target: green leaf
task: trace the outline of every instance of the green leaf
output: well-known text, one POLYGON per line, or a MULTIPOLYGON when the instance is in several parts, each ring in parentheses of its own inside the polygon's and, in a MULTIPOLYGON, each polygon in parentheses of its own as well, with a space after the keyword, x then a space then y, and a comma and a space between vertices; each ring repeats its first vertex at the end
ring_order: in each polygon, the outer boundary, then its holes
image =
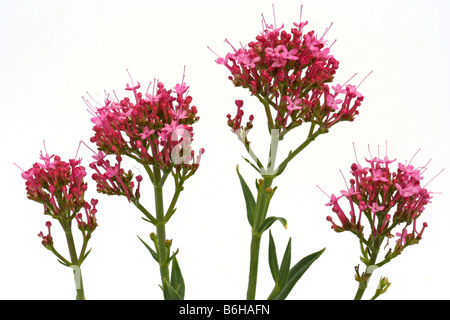
POLYGON ((159 263, 159 261, 157 253, 152 249, 138 236, 139 239, 145 246, 149 251, 155 260, 159 263))
POLYGON ((281 263, 278 277, 277 286, 281 289, 285 286, 288 281, 290 272, 291 254, 291 238, 290 238, 284 254, 283 259, 281 263))
POLYGON ((281 217, 276 217, 272 216, 267 218, 266 219, 259 227, 257 231, 258 233, 262 233, 268 229, 275 221, 280 221, 286 229, 287 227, 287 220, 281 217))
MULTIPOLYGON (((288 164, 288 162, 284 163, 286 164, 281 163, 279 167, 276 169, 276 173, 275 176, 280 176, 282 173, 286 168, 288 164)), ((292 150, 290 150, 290 151, 287 157, 288 157, 292 154, 292 150)))
POLYGON ((178 254, 179 250, 178 248, 176 251, 176 252, 173 253, 168 259, 166 263, 169 264, 172 259, 174 259, 177 254, 178 254))
POLYGON ((236 168, 239 178, 243 192, 246 204, 247 213, 247 217, 249 224, 253 227, 254 216, 256 204, 255 200, 251 191, 245 181, 240 174, 237 166, 236 168))
POLYGON ((256 167, 250 160, 244 157, 242 158, 248 163, 259 173, 261 173, 261 170, 256 167))
POLYGON ((167 281, 164 277, 163 282, 163 287, 164 299, 167 300, 182 300, 182 299, 178 293, 175 290, 167 281))
POLYGON ((83 264, 82 263, 86 258, 89 254, 91 252, 92 248, 90 249, 89 249, 79 261, 79 265, 83 264))
POLYGON ((178 263, 176 258, 174 257, 172 264, 171 279, 171 285, 175 290, 183 301, 184 298, 185 292, 185 285, 183 277, 178 263))
POLYGON ((66 263, 59 259, 57 259, 58 262, 67 267, 69 267, 69 264, 66 263))
POLYGON ((269 264, 272 275, 275 282, 276 284, 278 280, 279 269, 278 264, 276 251, 276 247, 270 230, 269 231, 269 255, 268 253, 269 259, 269 264))
POLYGON ((300 260, 297 264, 293 266, 289 272, 289 276, 286 285, 282 288, 280 290, 272 299, 275 300, 284 300, 298 281, 308 269, 316 259, 318 259, 325 250, 325 248, 309 255, 300 260))

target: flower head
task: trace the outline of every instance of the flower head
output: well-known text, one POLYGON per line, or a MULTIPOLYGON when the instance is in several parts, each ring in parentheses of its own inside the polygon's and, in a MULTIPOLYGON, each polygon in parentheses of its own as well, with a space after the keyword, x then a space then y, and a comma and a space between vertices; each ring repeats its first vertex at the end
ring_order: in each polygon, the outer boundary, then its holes
POLYGON ((125 195, 130 202, 140 197, 139 188, 140 181, 137 181, 137 188, 131 170, 122 169, 122 155, 127 156, 145 165, 160 167, 164 172, 173 170, 187 170, 189 176, 195 172, 199 165, 196 161, 204 151, 203 148, 198 156, 194 157, 191 145, 194 134, 192 125, 199 120, 196 107, 192 105, 192 97, 188 95, 188 87, 184 81, 184 74, 182 82, 174 87, 174 91, 165 88, 164 84, 158 81, 153 83, 153 93, 145 93, 139 92, 140 86, 139 81, 137 86, 127 84, 126 89, 134 93, 134 102, 128 97, 115 101, 107 100, 103 106, 95 107, 87 102, 93 116, 94 136, 89 140, 96 145, 99 152, 94 155, 94 162, 89 166, 96 171, 92 177, 97 183, 97 191, 107 194, 125 195), (116 164, 106 159, 106 155, 115 155, 116 164))
POLYGON ((230 45, 232 52, 227 53, 224 58, 219 57, 215 62, 226 67, 231 74, 229 78, 236 87, 242 87, 248 89, 254 95, 274 109, 276 113, 276 125, 281 128, 288 128, 297 126, 304 122, 313 122, 322 124, 325 128, 329 128, 340 121, 352 121, 359 112, 358 109, 364 97, 356 91, 357 87, 350 85, 338 85, 333 86, 334 93, 330 90, 327 83, 332 82, 340 63, 330 54, 330 47, 326 47, 325 35, 329 29, 320 37, 314 31, 304 32, 307 22, 297 23, 289 30, 285 30, 284 24, 278 28, 267 24, 263 18, 264 31, 254 40, 237 50, 228 40, 224 41, 230 45))
POLYGON ((140 87, 139 81, 137 86, 127 84, 126 89, 135 92, 135 102, 126 97, 119 101, 107 101, 104 106, 95 107, 87 103, 94 116, 94 135, 90 140, 97 145, 98 150, 106 154, 125 155, 139 158, 144 164, 157 165, 168 168, 172 165, 170 155, 176 144, 172 139, 172 133, 179 134, 185 130, 191 133, 192 141, 192 125, 199 120, 196 107, 191 105, 192 98, 186 94, 189 87, 183 82, 175 86, 175 97, 171 90, 167 90, 162 82, 155 82, 153 94, 137 92, 140 87))
MULTIPOLYGON (((86 175, 85 169, 81 164, 81 160, 70 159, 69 162, 62 161, 60 157, 56 155, 48 156, 43 156, 41 151, 41 159, 43 163, 36 163, 28 170, 22 173, 22 177, 25 181, 27 198, 42 204, 44 208, 44 213, 61 222, 65 225, 73 219, 77 217, 79 212, 84 208, 90 217, 90 225, 89 234, 92 233, 96 226, 96 222, 95 215, 96 211, 95 206, 99 201, 95 199, 91 200, 92 207, 85 200, 85 194, 87 190, 87 184, 84 179, 86 175)), ((50 232, 51 222, 47 222, 48 233, 45 237, 41 231, 38 235, 43 239, 41 244, 50 249, 53 245, 53 239, 50 232)))
POLYGON ((341 226, 335 223, 327 216, 327 220, 332 222, 332 228, 337 231, 349 230, 357 234, 360 238, 364 237, 363 231, 364 225, 362 218, 367 218, 371 234, 368 239, 381 241, 390 237, 393 229, 403 226, 401 232, 395 234, 400 237, 396 242, 396 247, 393 254, 399 254, 405 246, 417 243, 422 239, 422 233, 427 224, 420 231, 416 227, 417 221, 432 198, 430 192, 419 182, 422 178, 420 169, 416 169, 411 165, 406 166, 400 162, 396 171, 388 166, 396 160, 389 160, 387 156, 383 159, 372 157, 366 160, 371 167, 363 167, 357 163, 352 164, 350 172, 352 177, 348 191, 342 191, 343 196, 339 198, 332 198, 328 205, 333 204, 333 211, 337 213, 341 226), (347 218, 337 201, 341 198, 346 198, 350 206, 349 218, 347 218), (408 227, 413 229, 408 233, 408 227))

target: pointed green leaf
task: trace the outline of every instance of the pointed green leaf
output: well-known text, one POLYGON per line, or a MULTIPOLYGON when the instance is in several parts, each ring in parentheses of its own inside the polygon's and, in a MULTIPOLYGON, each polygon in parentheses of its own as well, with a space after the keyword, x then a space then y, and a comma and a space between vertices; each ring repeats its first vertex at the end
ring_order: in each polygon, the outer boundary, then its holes
POLYGON ((258 233, 262 233, 268 229, 275 221, 280 221, 286 229, 287 227, 287 220, 281 217, 276 217, 272 216, 267 218, 266 219, 259 227, 257 231, 258 233))
POLYGON ((86 258, 89 254, 91 252, 92 248, 88 250, 80 260, 79 263, 80 266, 82 263, 86 258))
POLYGON ((59 259, 57 259, 58 262, 67 267, 70 266, 68 264, 59 259))
POLYGON ((325 250, 325 247, 324 249, 309 255, 300 260, 297 264, 293 266, 289 272, 289 276, 286 285, 282 288, 280 290, 273 298, 273 300, 284 300, 298 281, 308 269, 316 259, 318 259, 325 250))
POLYGON ((275 282, 276 284, 278 280, 279 269, 278 264, 276 251, 276 247, 270 230, 269 231, 269 255, 268 253, 269 259, 269 264, 272 275, 275 282))
POLYGON ((139 239, 145 246, 149 251, 153 257, 158 263, 159 261, 158 256, 156 252, 152 249, 138 236, 139 239))
POLYGON ((171 285, 175 290, 183 301, 184 298, 185 292, 185 285, 183 277, 178 263, 176 258, 174 257, 172 264, 171 279, 171 285))
POLYGON ((245 181, 240 174, 237 166, 236 168, 239 178, 243 192, 246 204, 248 222, 250 223, 250 226, 253 226, 255 207, 256 205, 255 200, 251 191, 245 181))
POLYGON ((290 238, 284 254, 283 259, 281 263, 279 272, 277 284, 279 288, 283 288, 286 284, 288 281, 290 271, 291 255, 291 238, 290 238))
POLYGON ((244 157, 242 158, 248 163, 259 173, 261 173, 261 170, 256 167, 250 160, 244 157))
POLYGON ((167 281, 164 277, 163 282, 163 287, 164 299, 167 300, 182 300, 182 299, 178 293, 175 290, 167 281))
POLYGON ((168 259, 166 263, 169 264, 172 259, 174 259, 177 254, 178 254, 179 250, 178 248, 176 251, 176 252, 173 253, 168 259))

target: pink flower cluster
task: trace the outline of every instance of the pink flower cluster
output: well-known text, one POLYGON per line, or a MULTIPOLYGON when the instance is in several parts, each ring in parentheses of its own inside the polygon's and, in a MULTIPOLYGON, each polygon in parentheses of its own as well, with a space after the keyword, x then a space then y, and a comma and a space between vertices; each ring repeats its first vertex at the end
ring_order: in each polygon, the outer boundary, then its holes
POLYGON ((417 225, 417 220, 432 197, 426 188, 421 186, 422 175, 421 168, 414 168, 411 164, 405 165, 399 162, 397 170, 392 171, 388 166, 396 160, 389 160, 388 157, 380 158, 365 159, 371 166, 363 167, 359 164, 353 163, 350 171, 353 177, 347 190, 342 190, 340 196, 332 195, 330 201, 327 205, 332 207, 332 211, 336 213, 341 225, 334 223, 330 215, 326 219, 332 223, 332 229, 338 232, 348 230, 363 238, 363 226, 361 219, 363 214, 370 223, 371 239, 388 237, 392 237, 391 231, 400 224, 405 224, 401 233, 397 233, 398 238, 396 247, 399 251, 406 244, 413 244, 422 239, 422 235, 427 224, 423 223, 421 230, 417 225), (338 202, 341 198, 346 198, 350 206, 349 216, 345 214, 338 202), (412 223, 412 229, 408 233, 407 229, 412 223))
POLYGON ((90 120, 95 124, 93 128, 95 135, 89 140, 96 144, 99 151, 90 167, 96 171, 92 178, 97 182, 97 191, 108 194, 124 195, 129 199, 139 197, 139 184, 142 179, 141 175, 136 177, 138 183, 137 190, 133 191, 134 185, 132 181, 133 173, 121 168, 122 155, 128 156, 145 166, 152 165, 157 166, 165 172, 170 170, 174 167, 178 170, 187 170, 192 174, 197 170, 201 156, 204 152, 204 148, 200 150, 196 157, 190 145, 193 138, 193 124, 198 121, 197 108, 191 105, 192 97, 187 94, 189 87, 183 82, 175 86, 175 95, 171 90, 167 90, 161 82, 154 83, 152 94, 139 92, 141 86, 139 82, 131 85, 127 84, 125 89, 133 92, 135 100, 134 104, 127 96, 121 100, 113 101, 108 98, 102 106, 94 108, 88 101, 87 103, 94 117, 90 120), (105 155, 116 155, 117 164, 112 165, 109 160, 105 160, 105 155))
POLYGON ((340 121, 352 121, 358 113, 358 108, 363 100, 363 96, 357 91, 355 86, 337 84, 330 89, 326 83, 331 82, 339 66, 339 62, 330 54, 330 47, 325 47, 326 42, 324 37, 328 30, 319 38, 313 31, 304 34, 303 29, 307 22, 295 24, 290 33, 284 30, 284 26, 277 28, 267 24, 264 31, 245 47, 237 49, 226 40, 233 50, 223 58, 219 57, 216 62, 227 67, 231 74, 229 78, 235 86, 249 89, 251 93, 266 101, 277 113, 275 120, 279 128, 299 126, 302 122, 316 122, 328 128, 340 121))
MULTIPOLYGON (((35 163, 29 170, 22 172, 22 176, 26 181, 27 198, 44 205, 44 214, 49 215, 57 220, 68 221, 75 218, 78 222, 79 228, 90 233, 97 227, 96 208, 98 200, 92 198, 91 203, 85 202, 85 193, 87 189, 87 184, 84 180, 86 173, 85 168, 80 165, 81 160, 70 159, 68 163, 61 160, 59 156, 45 154, 45 156, 41 153, 40 158, 44 163, 35 163), (79 211, 84 208, 87 222, 83 222, 82 215, 79 211)), ((50 232, 51 223, 47 221, 48 235, 44 236, 42 232, 38 235, 43 238, 42 243, 46 246, 51 246, 53 242, 50 232)))
POLYGON ((113 166, 111 165, 109 160, 104 158, 106 155, 101 151, 99 151, 98 155, 94 156, 95 162, 91 163, 89 167, 95 171, 91 178, 97 183, 97 190, 98 192, 110 195, 125 195, 129 201, 132 199, 139 199, 140 195, 140 183, 143 177, 139 175, 135 177, 138 183, 136 191, 134 191, 135 184, 132 180, 133 174, 130 169, 127 173, 121 166, 122 158, 120 155, 116 156, 117 163, 113 166))

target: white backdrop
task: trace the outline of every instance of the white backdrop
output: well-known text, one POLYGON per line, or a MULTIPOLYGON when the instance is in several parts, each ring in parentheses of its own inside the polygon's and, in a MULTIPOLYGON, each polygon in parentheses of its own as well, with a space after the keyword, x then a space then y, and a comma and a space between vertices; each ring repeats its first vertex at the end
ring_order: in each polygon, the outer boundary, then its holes
MULTIPOLYGON (((231 49, 222 41, 227 37, 233 44, 248 43, 261 31, 261 12, 268 21, 273 21, 272 7, 275 3, 277 24, 289 27, 299 19, 300 4, 303 4, 303 19, 310 21, 305 30, 314 30, 320 34, 333 22, 327 37, 330 43, 337 39, 331 51, 340 62, 336 82, 342 83, 358 72, 352 83, 358 84, 369 71, 374 71, 358 90, 366 96, 354 123, 341 123, 315 141, 289 165, 284 174, 273 183, 279 186, 268 213, 285 217, 290 225, 287 230, 275 223, 272 229, 280 256, 290 236, 293 240, 293 262, 326 246, 326 251, 312 266, 291 293, 289 299, 352 299, 357 289, 353 268, 359 262, 358 240, 350 234, 334 234, 325 218, 332 213, 316 184, 330 194, 345 188, 339 169, 346 173, 354 159, 352 141, 356 146, 360 160, 368 154, 366 145, 383 150, 387 140, 389 156, 404 161, 421 149, 412 164, 422 166, 431 158, 424 181, 428 181, 443 168, 448 168, 449 148, 448 74, 450 50, 448 44, 450 3, 446 1, 355 1, 234 1, 62 1, 0 0, 0 78, 2 154, 0 158, 2 171, 0 221, 0 299, 75 299, 73 271, 59 264, 54 256, 42 246, 37 235, 48 219, 40 205, 26 198, 25 184, 14 161, 26 170, 37 161, 45 139, 48 152, 68 159, 75 155, 80 139, 88 142, 92 132, 91 118, 81 97, 89 93, 100 100, 113 89, 123 98, 129 70, 142 85, 157 78, 170 88, 180 83, 185 65, 187 83, 201 119, 195 126, 194 149, 206 148, 199 171, 187 182, 175 215, 167 226, 167 237, 173 239, 173 248, 180 248, 179 261, 185 278, 187 299, 245 299, 249 260, 250 230, 246 218, 244 201, 235 169, 237 163, 251 188, 257 174, 241 159, 246 152, 226 125, 226 114, 235 112, 234 99, 244 99, 246 114, 255 113, 254 149, 263 154, 269 141, 257 131, 264 132, 264 116, 258 101, 243 89, 233 87, 223 66, 218 66, 207 45, 222 55, 231 49)), ((96 195, 94 183, 89 179, 88 197, 99 198, 98 227, 89 243, 93 250, 82 267, 86 299, 161 299, 158 266, 135 235, 147 239, 153 227, 142 220, 139 212, 122 197, 96 195)), ((421 244, 407 248, 402 255, 376 272, 364 299, 371 297, 380 276, 387 276, 393 284, 381 299, 450 299, 447 272, 449 262, 448 229, 450 225, 447 203, 449 199, 448 170, 444 172, 427 187, 437 193, 421 219, 429 224, 421 244)), ((262 243, 257 298, 266 299, 273 286, 267 260, 267 233, 262 243)), ((280 145, 282 154, 295 147, 307 133, 303 127, 280 145)), ((87 170, 92 152, 82 147, 79 151, 87 170)), ((55 246, 65 248, 65 241, 54 227, 55 246)), ((148 206, 153 209, 153 194, 147 182, 148 206)))

